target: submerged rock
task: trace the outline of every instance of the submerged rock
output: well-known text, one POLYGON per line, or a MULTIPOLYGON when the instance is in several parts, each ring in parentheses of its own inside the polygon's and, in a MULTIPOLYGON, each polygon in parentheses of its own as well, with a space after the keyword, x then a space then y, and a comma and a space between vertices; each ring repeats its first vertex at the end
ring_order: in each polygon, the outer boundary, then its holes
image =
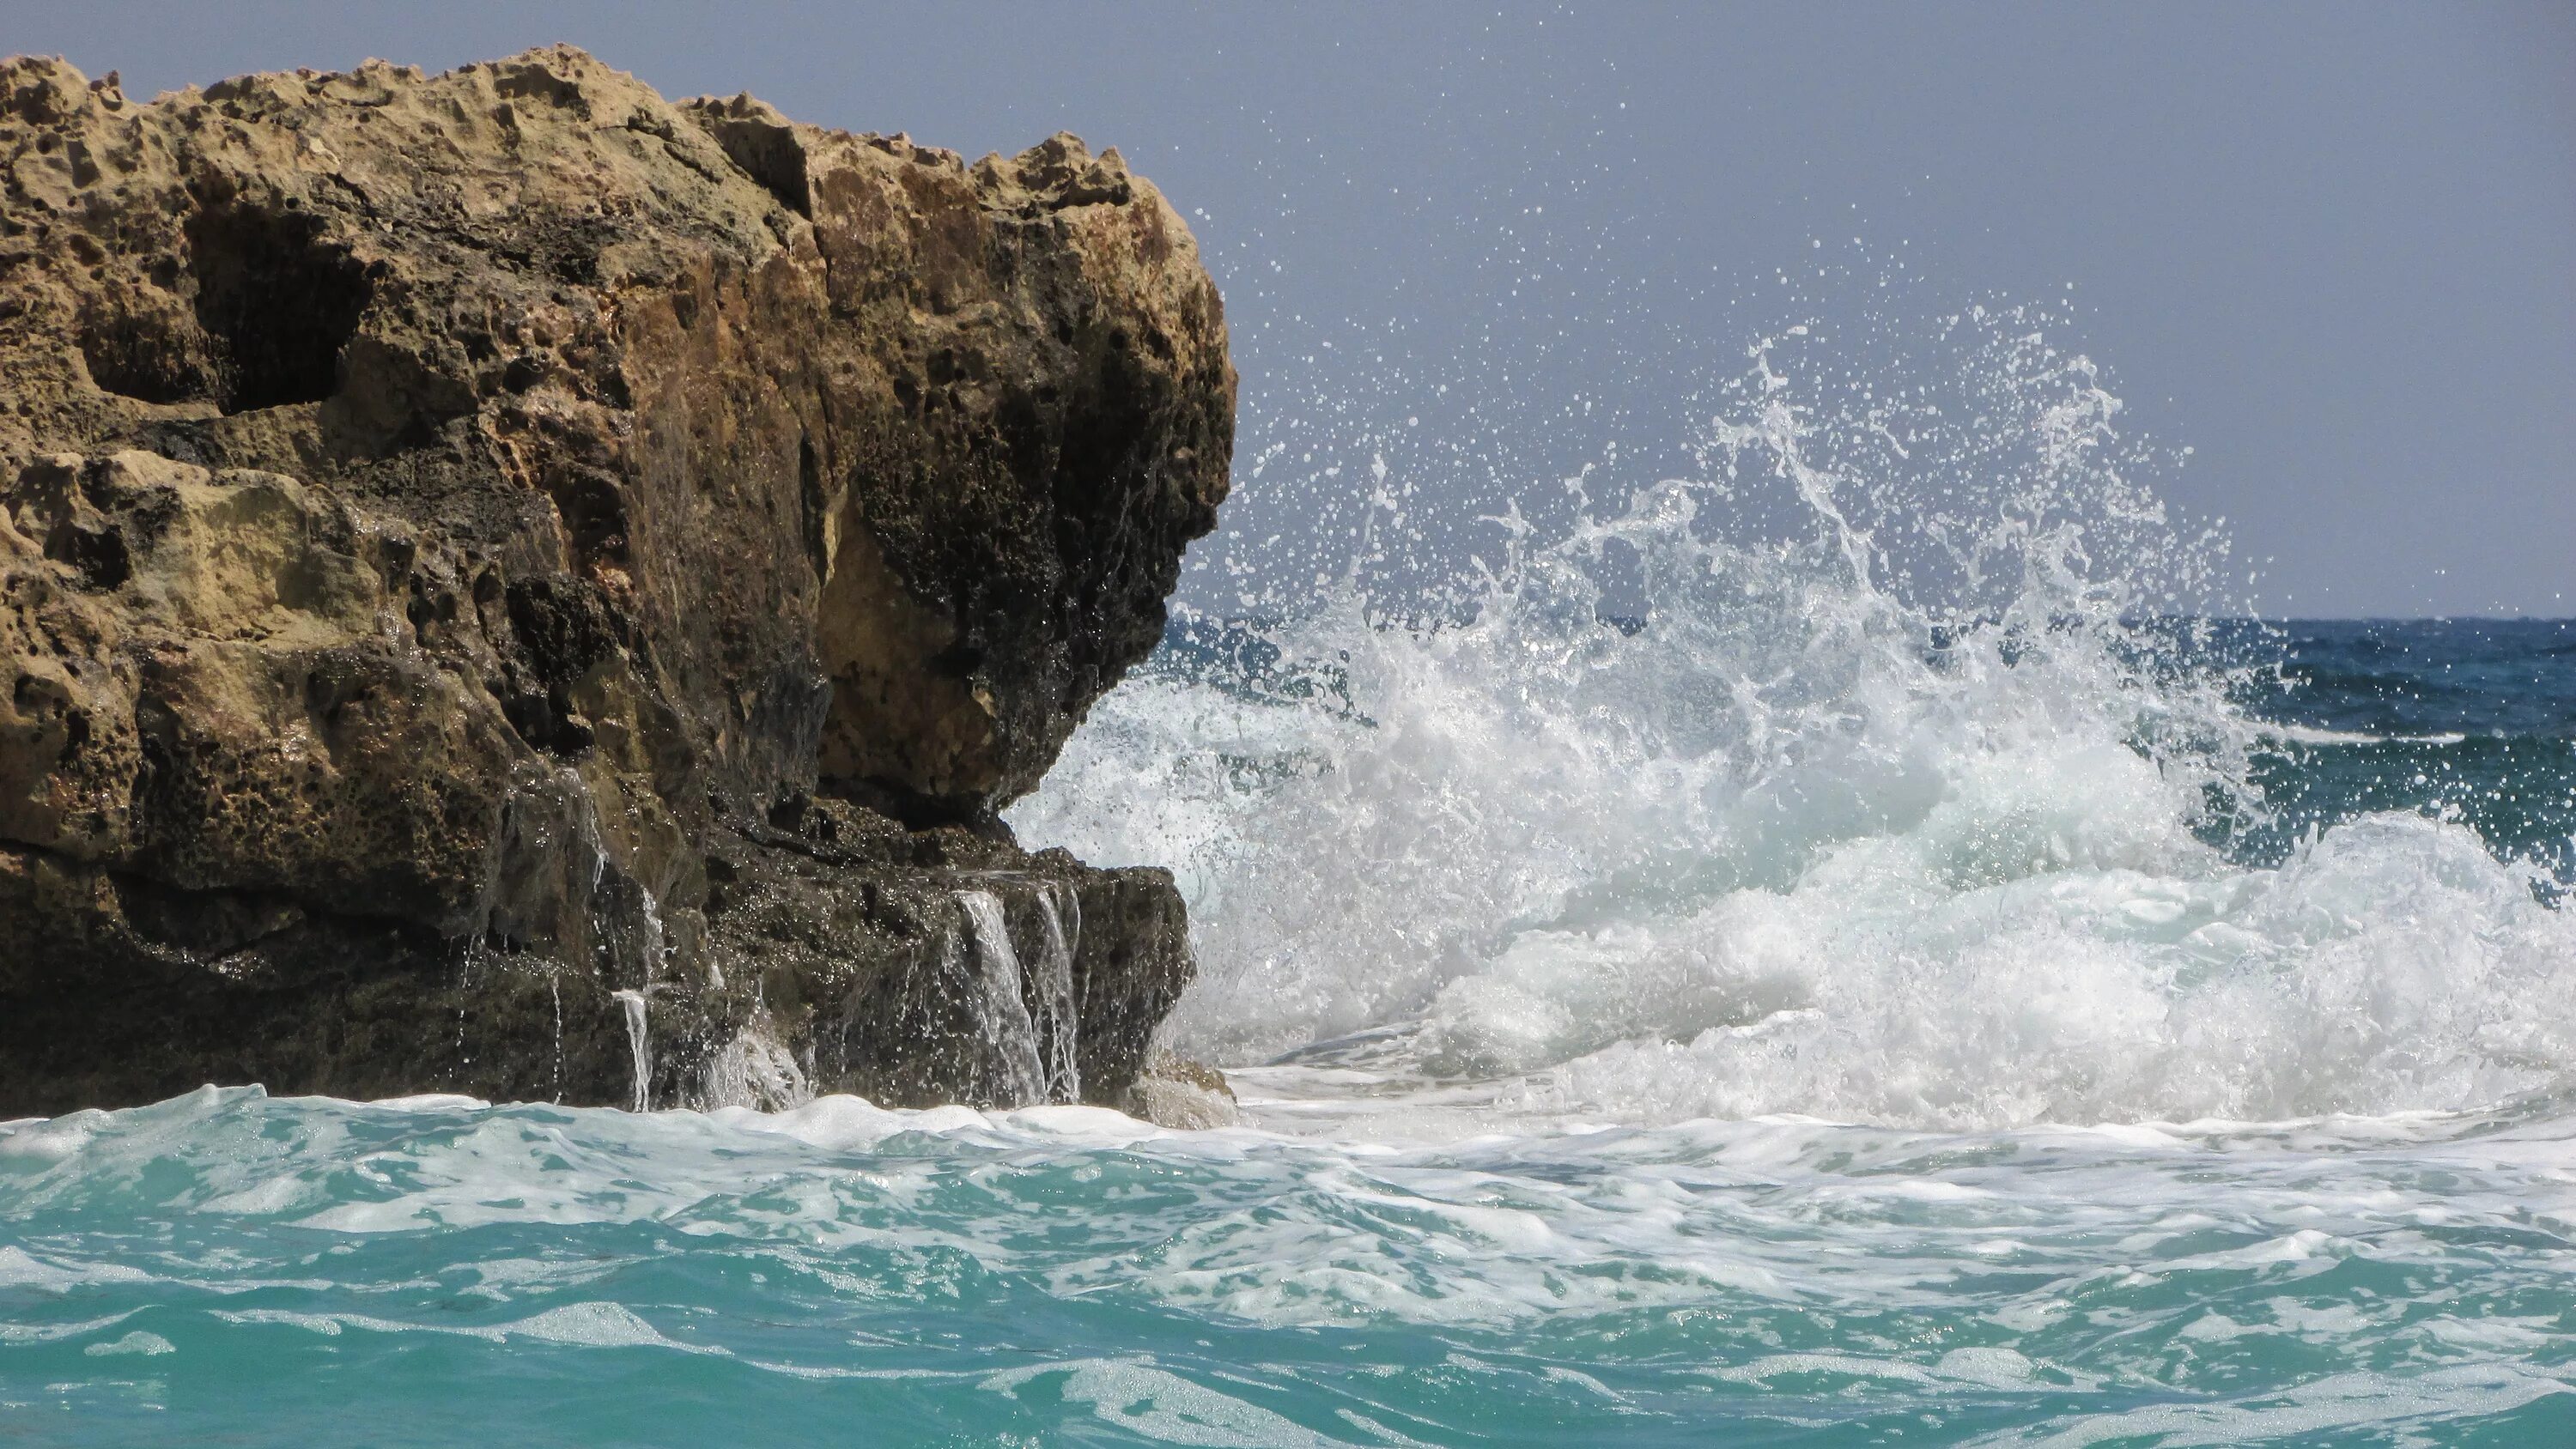
POLYGON ((1217 1068, 1159 1050, 1151 1052, 1118 1105, 1130 1115, 1176 1130, 1205 1130, 1239 1125, 1241 1119, 1238 1100, 1229 1082, 1217 1068))
POLYGON ((1036 783, 1091 703, 1157 643, 1182 547, 1209 529, 1228 482, 1234 386, 1220 304, 1184 225, 1151 186, 1068 135, 969 166, 952 152, 790 123, 749 97, 674 104, 576 50, 555 47, 434 77, 373 61, 350 74, 256 75, 138 105, 54 59, 0 62, 0 955, 0 1116, 150 1100, 212 1080, 359 1097, 436 1090, 584 1103, 775 1101, 851 1089, 890 1103, 1121 1098, 1190 967, 1180 900, 1161 871, 1101 871, 1013 846, 995 811, 1036 783))

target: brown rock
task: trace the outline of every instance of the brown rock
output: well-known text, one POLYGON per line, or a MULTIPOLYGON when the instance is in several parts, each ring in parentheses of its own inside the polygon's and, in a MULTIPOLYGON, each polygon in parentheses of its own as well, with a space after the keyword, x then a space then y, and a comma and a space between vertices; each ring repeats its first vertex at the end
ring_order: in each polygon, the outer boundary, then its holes
POLYGON ((1217 1068, 1159 1050, 1151 1052, 1116 1105, 1131 1115, 1174 1130, 1206 1130, 1238 1125, 1241 1119, 1238 1101, 1230 1083, 1217 1068))
MULTIPOLYGON (((1004 1099, 1026 1073, 963 1039, 959 1003, 992 996, 966 896, 992 897, 1017 960, 1047 958, 1047 909, 1091 922, 1071 952, 1084 1096, 1114 1102, 1190 966, 1169 878, 1017 852, 993 812, 1035 784, 1091 703, 1157 643, 1182 547, 1209 528, 1227 485, 1234 387, 1220 305, 1184 225, 1151 186, 1067 135, 968 167, 954 153, 790 123, 749 97, 674 104, 576 50, 556 47, 435 77, 373 61, 349 74, 255 75, 137 105, 53 59, 0 62, 0 941, 0 1113, 131 1102, 216 1079, 360 1095, 433 1089, 624 1102, 633 1088, 626 998, 644 1005, 653 1102, 853 1087, 889 1101, 1004 1099)), ((1029 1031, 1051 1022, 1023 972, 1029 1031)))

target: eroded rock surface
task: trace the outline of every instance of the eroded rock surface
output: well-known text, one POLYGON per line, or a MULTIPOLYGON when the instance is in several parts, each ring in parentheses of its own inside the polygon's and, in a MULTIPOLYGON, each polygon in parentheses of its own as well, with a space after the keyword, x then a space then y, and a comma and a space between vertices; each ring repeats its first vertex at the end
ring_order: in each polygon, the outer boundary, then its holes
POLYGON ((139 104, 51 59, 0 63, 0 1116, 146 1100, 213 1080, 358 1096, 429 1090, 583 1102, 647 1101, 770 1100, 838 1088, 897 1103, 1052 1095, 1118 1102, 1191 966, 1169 877, 1020 852, 993 813, 1036 783, 1091 703, 1156 644, 1182 547, 1210 528, 1227 485, 1234 387, 1220 305, 1184 225, 1151 186, 1069 136, 969 166, 951 152, 794 124, 749 97, 672 103, 578 51, 559 47, 429 78, 403 66, 248 77, 139 104))

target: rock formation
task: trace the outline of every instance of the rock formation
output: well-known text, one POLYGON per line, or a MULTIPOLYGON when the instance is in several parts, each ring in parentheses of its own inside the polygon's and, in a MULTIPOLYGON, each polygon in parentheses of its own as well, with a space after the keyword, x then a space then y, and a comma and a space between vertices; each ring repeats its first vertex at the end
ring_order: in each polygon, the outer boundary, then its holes
POLYGON ((909 141, 795 125, 749 97, 674 103, 578 51, 559 47, 437 76, 373 61, 348 74, 254 75, 140 104, 52 59, 0 63, 0 1116, 147 1101, 214 1080, 358 1097, 438 1090, 577 1103, 773 1102, 847 1089, 890 1103, 1121 1100, 1192 967, 1170 877, 1020 851, 994 812, 1036 783, 1091 703, 1157 643, 1182 547, 1211 527, 1228 482, 1234 388, 1220 304, 1183 223, 1150 185, 1068 135, 977 164, 909 141))

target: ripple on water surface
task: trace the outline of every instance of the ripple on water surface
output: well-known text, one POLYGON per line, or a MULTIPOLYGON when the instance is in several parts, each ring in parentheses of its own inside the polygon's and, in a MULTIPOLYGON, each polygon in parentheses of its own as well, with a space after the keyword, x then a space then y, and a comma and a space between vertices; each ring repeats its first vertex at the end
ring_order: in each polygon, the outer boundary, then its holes
MULTIPOLYGON (((0 1127, 0 1431, 38 1442, 338 1442, 363 1423, 370 1443, 716 1443, 756 1432, 788 1442, 1066 1442, 1258 1445, 1453 1443, 2561 1443, 2574 1434, 2576 1122, 2546 1104, 2508 1114, 1939 1134, 1785 1119, 1350 1143, 1260 1129, 1175 1135, 1091 1108, 893 1113, 840 1097, 775 1117, 500 1107, 433 1098, 393 1107, 210 1090, 148 1108, 0 1127)), ((1285 1102, 1255 1115, 1310 1123, 1285 1102)))

